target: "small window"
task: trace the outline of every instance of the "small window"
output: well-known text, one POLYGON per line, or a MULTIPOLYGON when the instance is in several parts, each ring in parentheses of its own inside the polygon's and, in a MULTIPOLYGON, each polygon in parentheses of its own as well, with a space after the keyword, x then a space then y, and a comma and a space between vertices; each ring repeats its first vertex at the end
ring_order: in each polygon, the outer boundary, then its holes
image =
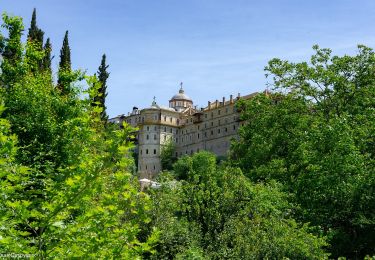
POLYGON ((233 126, 233 130, 236 130, 236 126, 234 124, 233 126))
POLYGON ((170 133, 174 132, 173 131, 172 127, 171 129, 170 127, 170 133))
POLYGON ((157 140, 157 135, 155 133, 154 138, 154 140, 157 140))
POLYGON ((146 149, 146 154, 148 154, 148 149, 146 149))
POLYGON ((149 135, 146 135, 146 139, 149 140, 149 135))
POLYGON ((213 112, 211 112, 211 118, 213 118, 213 112))
POLYGON ((213 135, 213 131, 211 129, 211 135, 213 135))
POLYGON ((222 114, 221 113, 221 110, 218 110, 218 115, 222 114))
POLYGON ((156 149, 154 149, 154 154, 156 154, 156 149))
POLYGON ((172 122, 172 117, 170 117, 170 122, 172 122))
POLYGON ((166 115, 165 117, 164 115, 164 121, 168 120, 167 119, 166 115))
POLYGON ((141 150, 141 156, 143 154, 143 150, 141 150))
POLYGON ((218 133, 220 134, 220 129, 218 129, 218 133))
POLYGON ((178 157, 178 152, 175 152, 175 157, 178 157))
POLYGON ((147 131, 149 131, 149 126, 147 126, 147 131))
POLYGON ((154 164, 153 168, 155 171, 156 168, 154 164))
POLYGON ((225 131, 226 133, 228 129, 226 128, 228 127, 225 127, 225 131))
POLYGON ((211 126, 215 125, 214 124, 214 122, 211 122, 211 126))
POLYGON ((146 166, 146 171, 147 169, 147 164, 146 166))
POLYGON ((200 138, 200 134, 198 132, 198 136, 197 134, 198 140, 200 138))

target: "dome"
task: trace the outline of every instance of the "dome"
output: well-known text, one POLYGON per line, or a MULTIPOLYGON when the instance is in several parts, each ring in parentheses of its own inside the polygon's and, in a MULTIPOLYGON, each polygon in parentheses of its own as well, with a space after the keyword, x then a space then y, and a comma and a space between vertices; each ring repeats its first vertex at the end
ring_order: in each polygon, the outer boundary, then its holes
POLYGON ((184 91, 182 87, 182 84, 178 94, 176 94, 170 99, 173 100, 183 100, 192 101, 192 99, 184 93, 184 91))

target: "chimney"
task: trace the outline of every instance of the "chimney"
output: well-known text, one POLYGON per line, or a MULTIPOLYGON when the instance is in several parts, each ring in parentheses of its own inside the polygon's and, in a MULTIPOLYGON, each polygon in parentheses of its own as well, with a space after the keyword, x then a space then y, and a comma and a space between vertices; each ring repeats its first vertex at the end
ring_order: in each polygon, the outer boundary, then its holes
POLYGON ((218 100, 216 100, 215 103, 215 108, 219 107, 218 106, 218 100))
POLYGON ((230 95, 230 102, 232 105, 233 101, 233 95, 230 95))
POLYGON ((240 93, 238 93, 237 100, 241 99, 240 98, 240 93))
POLYGON ((212 102, 208 101, 208 108, 210 111, 211 107, 211 103, 212 102))
POLYGON ((223 107, 225 104, 225 97, 223 97, 222 101, 223 107))

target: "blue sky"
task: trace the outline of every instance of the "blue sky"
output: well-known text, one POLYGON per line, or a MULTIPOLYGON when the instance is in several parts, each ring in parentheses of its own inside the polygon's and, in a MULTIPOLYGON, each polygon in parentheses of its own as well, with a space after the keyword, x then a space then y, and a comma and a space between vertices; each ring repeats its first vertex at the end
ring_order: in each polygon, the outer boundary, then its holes
POLYGON ((196 105, 203 106, 210 100, 220 99, 224 96, 250 93, 264 90, 267 81, 263 70, 268 60, 274 57, 296 61, 305 60, 313 53, 311 47, 315 44, 333 49, 335 54, 352 54, 356 52, 356 45, 360 43, 375 48, 375 0, 316 0, 312 1, 290 0, 264 0, 260 1, 224 0, 110 0, 103 1, 43 0, 0 0, 0 11, 24 17, 26 30, 29 26, 33 7, 37 8, 37 22, 39 27, 45 31, 45 35, 51 38, 55 57, 53 61, 55 67, 58 63, 60 50, 65 30, 69 30, 73 67, 87 70, 88 74, 93 74, 98 68, 102 54, 106 52, 109 69, 107 107, 110 116, 126 113, 135 105, 141 108, 149 106, 154 95, 160 105, 167 105, 170 97, 178 91, 180 81, 184 82, 185 92, 190 95, 196 105))

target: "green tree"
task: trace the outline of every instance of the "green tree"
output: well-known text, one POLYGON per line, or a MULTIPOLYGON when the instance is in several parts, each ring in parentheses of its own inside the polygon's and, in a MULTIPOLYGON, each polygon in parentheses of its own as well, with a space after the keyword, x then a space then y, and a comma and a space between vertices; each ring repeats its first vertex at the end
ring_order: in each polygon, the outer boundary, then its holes
POLYGON ((340 57, 331 55, 331 50, 314 47, 315 53, 309 62, 294 63, 277 59, 271 60, 266 68, 267 73, 272 76, 274 92, 259 95, 250 101, 241 103, 239 107, 242 111, 242 118, 247 122, 240 132, 240 139, 233 144, 231 158, 233 164, 240 167, 250 179, 256 182, 268 182, 274 180, 282 183, 285 190, 290 193, 299 210, 295 212, 295 218, 303 222, 308 222, 318 227, 317 232, 322 232, 328 236, 330 244, 330 251, 333 257, 345 256, 351 258, 362 258, 367 254, 374 254, 375 243, 374 224, 375 209, 368 206, 374 204, 374 159, 375 105, 375 54, 370 48, 359 46, 357 55, 340 57))
POLYGON ((264 185, 260 184, 254 185, 245 177, 239 169, 216 165, 216 156, 207 152, 199 152, 190 157, 183 157, 174 164, 174 173, 181 181, 160 180, 162 187, 154 191, 152 222, 160 231, 160 239, 156 246, 157 252, 155 257, 165 259, 193 256, 199 259, 235 259, 244 258, 248 259, 261 258, 314 258, 319 259, 327 257, 322 248, 326 245, 324 240, 315 236, 307 225, 301 225, 291 218, 292 206, 288 203, 286 194, 280 191, 279 185, 275 183, 264 185))
MULTIPOLYGON (((90 106, 90 100, 79 98, 86 95, 76 85, 78 73, 72 72, 70 76, 73 80, 70 95, 62 95, 55 91, 53 83, 47 74, 32 70, 31 64, 35 64, 43 58, 31 47, 26 53, 20 44, 15 51, 21 53, 20 62, 14 65, 20 73, 16 78, 6 81, 11 75, 0 74, 3 84, 0 97, 6 108, 0 118, 0 224, 0 252, 31 254, 38 258, 116 258, 133 259, 138 257, 145 251, 151 251, 151 244, 156 239, 154 231, 141 241, 138 239, 141 226, 150 221, 147 213, 150 201, 146 194, 138 192, 137 181, 130 172, 133 163, 128 151, 133 146, 130 141, 133 130, 125 124, 123 129, 104 128, 98 112, 90 106)), ((20 20, 4 15, 5 28, 19 28, 20 20)), ((97 84, 95 77, 86 77, 88 86, 97 84)), ((4 43, 13 44, 7 37, 4 43)))
POLYGON ((72 69, 71 68, 71 51, 69 46, 68 31, 66 31, 65 34, 62 47, 60 51, 60 60, 59 64, 57 88, 59 89, 62 94, 66 94, 70 92, 70 83, 75 80, 70 77, 72 69))
POLYGON ((0 32, 1 46, 1 54, 3 59, 1 63, 1 83, 2 87, 8 87, 14 82, 16 78, 20 77, 25 71, 21 69, 22 53, 23 50, 21 40, 22 33, 24 29, 22 18, 16 17, 12 17, 4 13, 2 16, 4 23, 0 26, 5 29, 8 33, 8 37, 2 36, 0 32))
POLYGON ((177 161, 177 157, 175 155, 175 146, 172 140, 170 139, 168 139, 163 145, 161 151, 160 157, 162 169, 165 170, 172 170, 173 168, 173 164, 177 161))
POLYGON ((30 27, 28 33, 28 37, 27 35, 28 42, 31 42, 37 45, 39 49, 42 49, 43 43, 44 32, 39 28, 38 28, 36 20, 36 9, 34 8, 33 10, 31 22, 30 27))
POLYGON ((106 65, 106 56, 107 55, 103 54, 101 62, 101 65, 99 66, 97 74, 98 74, 98 79, 99 85, 97 93, 97 95, 93 97, 93 101, 91 105, 96 106, 101 108, 101 117, 102 121, 106 123, 108 119, 108 117, 106 113, 106 108, 105 101, 107 94, 107 80, 109 76, 109 74, 107 71, 108 65, 106 65))
POLYGON ((47 38, 46 42, 43 49, 44 49, 44 57, 42 62, 43 66, 43 70, 51 73, 52 72, 51 65, 52 58, 51 55, 52 50, 52 46, 50 42, 50 38, 47 38))

